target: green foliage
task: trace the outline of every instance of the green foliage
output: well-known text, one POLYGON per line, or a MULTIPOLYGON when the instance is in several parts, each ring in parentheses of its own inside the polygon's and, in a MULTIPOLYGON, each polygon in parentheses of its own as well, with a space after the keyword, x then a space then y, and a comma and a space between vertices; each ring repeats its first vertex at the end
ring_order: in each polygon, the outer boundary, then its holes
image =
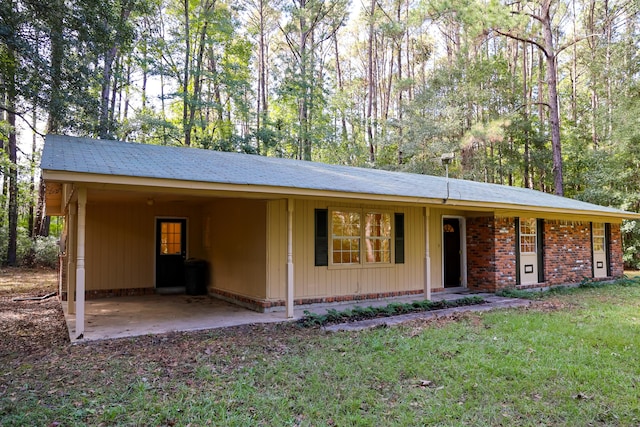
POLYGON ((629 221, 624 221, 621 227, 621 231, 623 235, 623 258, 625 267, 635 269, 640 269, 640 222, 636 220, 631 220, 629 221))
POLYGON ((453 300, 428 301, 430 300, 417 301, 410 303, 393 302, 385 306, 380 306, 376 307, 372 306, 365 307, 357 306, 352 309, 341 311, 332 308, 328 310, 326 314, 321 315, 305 310, 304 315, 297 323, 304 327, 324 326, 324 325, 382 317, 386 317, 410 313, 481 304, 486 302, 482 297, 476 296, 472 296, 453 300))
MULTIPOLYGON (((540 42, 540 25, 527 14, 541 4, 437 0, 414 2, 375 1, 373 13, 368 2, 353 17, 345 0, 293 2, 256 2, 151 0, 61 1, 32 2, 17 0, 0 2, 0 97, 7 95, 15 81, 15 98, 26 121, 34 111, 52 132, 94 136, 100 134, 152 144, 183 145, 188 134, 192 145, 213 150, 233 151, 438 175, 445 174, 439 160, 443 152, 457 153, 449 174, 455 177, 529 187, 545 191, 553 191, 545 61, 536 46, 498 34, 495 29, 540 42), (266 78, 263 97, 258 101, 259 67, 266 78), (258 52, 261 40, 264 44, 264 57, 258 52)), ((553 12, 565 21, 553 21, 555 44, 566 48, 557 59, 565 190, 568 197, 640 212, 640 148, 639 33, 635 30, 640 7, 637 2, 575 2, 571 8, 567 2, 551 2, 553 12)), ((628 266, 640 266, 640 228, 624 225, 624 259, 628 266)), ((0 137, 6 138, 9 132, 4 121, 0 126, 0 137)))
POLYGON ((53 268, 58 267, 59 255, 59 244, 58 246, 59 239, 55 236, 52 235, 47 237, 39 236, 32 240, 33 250, 35 257, 34 261, 35 265, 53 268))
MULTIPOLYGON (((58 242, 58 238, 52 235, 47 237, 37 236, 36 239, 29 237, 25 228, 19 226, 18 230, 17 251, 17 265, 30 267, 35 266, 54 268, 58 266, 58 257, 59 251, 58 242)), ((0 229, 0 247, 6 248, 8 236, 5 226, 0 229)), ((0 252, 0 265, 6 262, 7 251, 5 250, 0 252)))

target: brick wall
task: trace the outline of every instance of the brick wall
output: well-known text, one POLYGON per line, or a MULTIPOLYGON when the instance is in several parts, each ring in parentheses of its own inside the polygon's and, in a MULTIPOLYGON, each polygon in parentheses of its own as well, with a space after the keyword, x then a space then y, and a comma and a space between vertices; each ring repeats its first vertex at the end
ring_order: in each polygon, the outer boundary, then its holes
POLYGON ((611 224, 610 226, 609 247, 611 276, 617 278, 622 277, 624 273, 623 259, 622 238, 620 224, 611 224))
MULTIPOLYGON (((493 292, 506 288, 516 287, 516 241, 515 218, 486 216, 486 217, 467 218, 467 248, 468 288, 493 292)), ((590 222, 551 220, 544 220, 544 272, 545 282, 534 286, 550 286, 577 283, 593 277, 590 222)), ((611 224, 609 242, 611 277, 621 277, 623 273, 621 233, 619 224, 611 224)))
POLYGON ((496 275, 496 291, 502 289, 515 286, 517 278, 516 271, 516 239, 515 218, 511 217, 495 217, 495 238, 496 264, 497 268, 496 275))
POLYGON ((488 216, 467 219, 466 225, 467 241, 467 265, 468 271, 467 276, 469 288, 494 292, 500 289, 516 285, 515 252, 515 231, 514 218, 508 218, 488 216))
POLYGON ((466 219, 467 268, 468 270, 467 275, 468 287, 474 289, 492 291, 495 289, 495 273, 496 269, 494 251, 495 246, 494 229, 494 222, 493 217, 478 217, 466 219))
POLYGON ((590 222, 552 220, 546 220, 544 228, 544 251, 545 285, 556 285, 578 283, 585 279, 593 278, 592 265, 590 222))

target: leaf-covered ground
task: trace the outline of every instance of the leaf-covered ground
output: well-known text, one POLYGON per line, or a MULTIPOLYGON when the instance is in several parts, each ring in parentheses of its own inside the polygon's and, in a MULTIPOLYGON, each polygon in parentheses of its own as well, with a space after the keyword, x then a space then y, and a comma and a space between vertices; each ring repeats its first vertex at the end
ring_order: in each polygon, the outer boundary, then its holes
POLYGON ((397 327, 358 332, 328 334, 319 329, 300 328, 293 324, 252 325, 207 331, 149 336, 75 345, 69 345, 58 303, 53 299, 42 302, 12 302, 17 295, 43 295, 55 289, 55 272, 9 270, 2 272, 0 286, 1 335, 0 340, 0 426, 148 425, 152 426, 257 425, 327 426, 334 425, 461 425, 480 426, 601 425, 639 426, 640 418, 640 287, 637 283, 556 293, 530 308, 482 313, 467 313, 426 321, 416 321, 397 327))
POLYGON ((55 272, 47 270, 4 269, 0 271, 0 359, 16 357, 38 357, 42 354, 49 352, 51 348, 58 348, 67 344, 69 340, 64 323, 64 319, 57 297, 50 298, 42 301, 13 301, 13 298, 43 296, 57 291, 57 276, 55 272))

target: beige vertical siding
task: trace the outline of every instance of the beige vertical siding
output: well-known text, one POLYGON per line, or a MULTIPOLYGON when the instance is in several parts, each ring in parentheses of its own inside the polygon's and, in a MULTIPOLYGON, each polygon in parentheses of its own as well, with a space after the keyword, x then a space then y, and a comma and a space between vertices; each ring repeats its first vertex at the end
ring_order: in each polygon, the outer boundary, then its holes
POLYGON ((90 200, 87 206, 86 235, 86 282, 87 290, 104 290, 155 287, 155 218, 160 217, 178 217, 187 219, 188 235, 188 257, 203 257, 201 226, 201 207, 197 205, 184 204, 156 204, 149 206, 143 203, 92 203, 90 200))
POLYGON ((253 298, 266 299, 266 289, 267 277, 266 273, 267 257, 265 253, 267 249, 267 202, 259 200, 239 199, 220 199, 210 203, 205 212, 205 223, 209 218, 209 226, 210 240, 207 258, 212 268, 212 287, 219 290, 253 298))
MULTIPOLYGON (((312 298, 400 291, 419 290, 424 289, 424 262, 425 246, 423 209, 419 207, 402 207, 383 205, 348 203, 340 201, 332 202, 308 200, 297 200, 295 204, 294 217, 294 254, 295 298, 312 298), (344 268, 327 266, 315 267, 314 246, 314 209, 327 209, 333 207, 376 209, 405 214, 405 263, 385 266, 344 268)), ((284 292, 274 292, 271 297, 282 298, 284 292)), ((281 238, 286 239, 286 231, 281 238)))
POLYGON ((275 200, 268 202, 267 207, 267 263, 267 287, 266 291, 267 299, 274 300, 283 300, 285 297, 286 289, 287 271, 286 267, 287 259, 287 200, 275 200))

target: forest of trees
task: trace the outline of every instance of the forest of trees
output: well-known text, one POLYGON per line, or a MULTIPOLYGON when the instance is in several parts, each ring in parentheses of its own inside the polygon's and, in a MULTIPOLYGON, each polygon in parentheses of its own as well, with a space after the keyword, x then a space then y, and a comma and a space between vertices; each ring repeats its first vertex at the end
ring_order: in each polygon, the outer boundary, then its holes
MULTIPOLYGON (((2 184, 0 225, 1 261, 8 264, 33 261, 39 240, 51 228, 41 203, 43 191, 37 170, 43 134, 54 133, 121 139, 153 144, 179 145, 439 175, 443 173, 439 158, 444 151, 457 153, 450 172, 453 177, 532 188, 633 211, 640 211, 640 0, 237 0, 3 0, 0 6, 0 170, 2 184)), ((640 227, 632 220, 624 225, 626 260, 631 264, 640 248, 640 227)))

